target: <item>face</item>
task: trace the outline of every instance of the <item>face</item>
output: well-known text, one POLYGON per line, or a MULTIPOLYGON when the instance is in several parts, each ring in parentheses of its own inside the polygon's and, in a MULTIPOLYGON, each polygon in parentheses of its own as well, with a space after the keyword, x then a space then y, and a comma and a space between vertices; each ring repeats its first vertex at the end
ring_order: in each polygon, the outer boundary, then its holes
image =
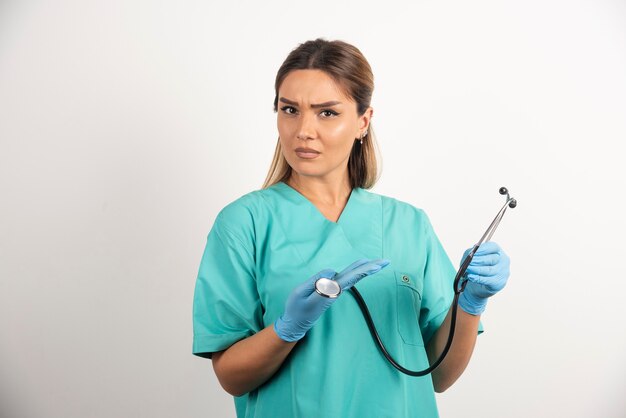
POLYGON ((332 180, 343 180, 348 178, 347 163, 356 138, 360 138, 369 125, 372 109, 368 108, 363 115, 358 116, 356 102, 344 94, 331 77, 321 70, 294 70, 289 73, 283 81, 278 91, 278 109, 277 124, 284 157, 293 170, 292 176, 317 177, 332 180))

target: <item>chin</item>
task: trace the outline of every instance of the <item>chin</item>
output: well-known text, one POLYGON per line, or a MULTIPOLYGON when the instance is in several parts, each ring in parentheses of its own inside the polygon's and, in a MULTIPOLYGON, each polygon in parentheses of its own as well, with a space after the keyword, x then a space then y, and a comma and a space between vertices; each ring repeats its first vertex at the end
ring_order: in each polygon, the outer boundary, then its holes
POLYGON ((322 174, 315 170, 302 170, 295 168, 297 169, 293 169, 294 172, 300 176, 307 177, 316 177, 321 175, 322 174))
POLYGON ((322 172, 323 171, 318 168, 317 169, 313 167, 309 164, 294 164, 296 165, 291 165, 292 169, 292 171, 301 176, 310 177, 322 176, 322 172))
POLYGON ((307 175, 313 175, 321 171, 316 163, 312 161, 302 161, 298 160, 292 162, 288 161, 289 166, 291 167, 293 171, 297 172, 298 174, 307 175))

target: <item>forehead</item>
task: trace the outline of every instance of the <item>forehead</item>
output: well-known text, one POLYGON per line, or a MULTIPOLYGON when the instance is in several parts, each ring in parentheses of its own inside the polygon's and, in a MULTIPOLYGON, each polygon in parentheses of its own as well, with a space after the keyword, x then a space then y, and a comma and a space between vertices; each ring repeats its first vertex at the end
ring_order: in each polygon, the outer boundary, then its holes
POLYGON ((345 94, 343 90, 328 74, 323 71, 314 69, 307 69, 305 70, 295 70, 290 72, 285 78, 279 88, 279 95, 288 99, 313 103, 319 103, 332 100, 352 101, 350 97, 345 94))

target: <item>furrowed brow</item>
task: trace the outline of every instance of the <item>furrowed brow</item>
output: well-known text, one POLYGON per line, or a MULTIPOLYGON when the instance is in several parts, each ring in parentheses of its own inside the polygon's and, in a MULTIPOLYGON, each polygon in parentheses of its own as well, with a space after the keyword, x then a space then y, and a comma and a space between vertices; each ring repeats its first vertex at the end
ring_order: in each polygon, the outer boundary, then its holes
MULTIPOLYGON (((329 101, 324 103, 316 104, 311 104, 310 107, 313 108, 330 107, 338 104, 342 104, 342 102, 338 101, 329 101)), ((287 99, 283 97, 280 97, 279 101, 288 104, 296 106, 299 104, 297 102, 287 99)))

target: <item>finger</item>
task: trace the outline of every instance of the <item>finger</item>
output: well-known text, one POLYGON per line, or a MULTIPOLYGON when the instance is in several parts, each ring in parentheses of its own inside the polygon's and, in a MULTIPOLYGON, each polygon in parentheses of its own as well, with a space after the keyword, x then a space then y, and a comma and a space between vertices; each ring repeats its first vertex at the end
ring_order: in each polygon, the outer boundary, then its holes
POLYGON ((312 277, 314 278, 313 282, 320 278, 327 278, 331 279, 336 275, 336 271, 332 269, 323 269, 315 275, 312 277))
POLYGON ((483 255, 475 255, 470 264, 470 266, 492 266, 498 264, 500 260, 500 254, 487 254, 483 255))
POLYGON ((508 276, 510 272, 509 264, 505 262, 501 262, 496 265, 490 266, 469 266, 466 273, 480 275, 486 277, 504 276, 508 276))
POLYGON ((467 280, 475 284, 482 286, 487 290, 493 293, 500 291, 505 286, 507 281, 506 277, 498 276, 492 276, 490 277, 471 274, 466 275, 467 280))
POLYGON ((347 267, 338 274, 338 276, 342 276, 351 271, 361 266, 370 262, 371 260, 364 258, 365 259, 360 259, 356 261, 349 266, 347 267))
POLYGON ((391 261, 387 259, 375 259, 377 260, 372 260, 371 263, 374 263, 380 265, 382 269, 383 268, 387 266, 391 263, 391 261))
POLYGON ((485 277, 489 277, 497 275, 499 273, 500 269, 493 266, 474 266, 470 265, 466 270, 466 274, 471 275, 476 275, 485 277))
POLYGON ((353 286, 366 276, 373 275, 385 267, 375 263, 368 263, 354 270, 348 274, 341 276, 337 276, 336 279, 341 286, 342 290, 346 290, 353 286))
POLYGON ((361 275, 364 273, 367 275, 372 275, 383 269, 390 264, 390 261, 385 259, 378 259, 380 260, 375 260, 358 268, 353 271, 353 274, 357 274, 361 275))
POLYGON ((359 273, 377 267, 382 268, 387 265, 390 261, 381 259, 377 260, 373 260, 363 259, 367 261, 363 264, 361 259, 339 273, 335 276, 335 280, 340 281, 342 278, 351 276, 359 273))
POLYGON ((489 279, 484 277, 484 276, 473 274, 466 274, 464 277, 469 281, 473 283, 481 285, 485 285, 489 283, 489 279))
POLYGON ((491 241, 487 241, 489 242, 482 243, 479 247, 474 256, 478 255, 482 255, 496 253, 500 253, 501 251, 501 247, 496 243, 491 241))

